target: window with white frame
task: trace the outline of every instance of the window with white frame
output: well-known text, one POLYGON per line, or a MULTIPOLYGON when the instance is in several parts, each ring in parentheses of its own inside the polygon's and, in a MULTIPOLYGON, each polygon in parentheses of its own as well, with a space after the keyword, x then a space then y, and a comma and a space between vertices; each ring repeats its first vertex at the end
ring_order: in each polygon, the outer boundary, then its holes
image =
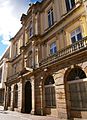
POLYGON ((53 8, 51 8, 48 12, 48 26, 51 27, 54 23, 54 19, 53 12, 53 8))
POLYGON ((50 46, 50 54, 54 54, 58 51, 57 50, 56 42, 53 42, 50 46))
POLYGON ((32 21, 30 22, 29 31, 29 36, 31 37, 33 34, 33 28, 32 21))
POLYGON ((75 0, 65 0, 66 4, 67 11, 70 11, 75 5, 75 0))
POLYGON ((72 31, 70 35, 71 35, 71 39, 72 43, 73 43, 82 39, 82 35, 80 27, 78 27, 78 28, 73 31, 72 31))
POLYGON ((45 82, 45 103, 46 107, 56 107, 56 103, 55 94, 55 87, 54 80, 52 76, 48 76, 45 82))

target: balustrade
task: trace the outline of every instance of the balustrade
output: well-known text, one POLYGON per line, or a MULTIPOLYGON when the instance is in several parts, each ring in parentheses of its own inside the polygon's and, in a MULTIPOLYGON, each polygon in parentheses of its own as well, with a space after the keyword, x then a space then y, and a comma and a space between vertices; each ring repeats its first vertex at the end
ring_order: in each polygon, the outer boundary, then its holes
POLYGON ((58 60, 63 57, 69 55, 78 51, 78 53, 80 49, 81 50, 87 47, 87 37, 83 38, 83 39, 76 42, 68 46, 61 50, 56 52, 55 54, 51 55, 50 54, 47 58, 43 59, 40 63, 40 67, 42 65, 48 64, 55 61, 56 60, 58 60))

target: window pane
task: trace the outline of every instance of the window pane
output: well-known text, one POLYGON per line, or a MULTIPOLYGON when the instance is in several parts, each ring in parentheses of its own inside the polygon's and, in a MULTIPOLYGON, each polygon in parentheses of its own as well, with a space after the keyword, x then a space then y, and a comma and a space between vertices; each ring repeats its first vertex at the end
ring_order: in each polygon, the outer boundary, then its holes
POLYGON ((50 49, 50 54, 53 54, 53 49, 50 49))
POLYGON ((53 13, 53 9, 50 9, 48 12, 48 25, 49 27, 53 25, 54 23, 54 18, 53 13))
POLYGON ((51 11, 51 21, 52 19, 51 23, 52 21, 51 25, 55 24, 54 23, 53 11, 53 8, 51 11))
POLYGON ((69 0, 65 0, 66 2, 66 6, 68 12, 70 9, 69 0))
POLYGON ((52 87, 46 87, 45 90, 45 97, 46 105, 47 107, 51 107, 56 106, 55 97, 55 87, 54 86, 52 87))
POLYGON ((56 45, 54 48, 54 53, 58 52, 57 51, 56 45))
POLYGON ((77 33, 77 40, 82 40, 82 36, 80 32, 78 35, 77 33))
POLYGON ((51 18, 49 13, 48 15, 48 22, 49 28, 51 25, 51 18))
POLYGON ((86 90, 87 86, 87 82, 82 82, 78 83, 72 84, 69 85, 70 95, 70 99, 71 107, 74 108, 87 108, 87 90, 86 92, 87 88, 86 90))
POLYGON ((72 37, 75 35, 75 31, 74 30, 71 34, 71 38, 72 37))
POLYGON ((76 42, 76 40, 75 36, 71 38, 72 42, 72 43, 76 42))
POLYGON ((50 46, 50 54, 53 54, 57 52, 56 42, 53 42, 50 46))
POLYGON ((79 26, 76 30, 76 33, 80 33, 81 31, 79 26))
POLYGON ((55 93, 55 89, 56 88, 52 87, 51 88, 52 100, 52 106, 56 106, 55 93))
POLYGON ((72 7, 76 6, 75 5, 75 0, 71 0, 72 7))
POLYGON ((51 106, 51 102, 49 101, 50 97, 50 90, 47 86, 47 88, 45 88, 45 94, 46 106, 51 106))

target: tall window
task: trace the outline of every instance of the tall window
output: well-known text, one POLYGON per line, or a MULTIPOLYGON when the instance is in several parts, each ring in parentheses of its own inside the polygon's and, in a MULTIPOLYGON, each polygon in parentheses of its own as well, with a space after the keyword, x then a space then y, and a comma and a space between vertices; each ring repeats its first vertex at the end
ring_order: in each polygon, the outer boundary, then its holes
POLYGON ((18 106, 18 87, 17 83, 14 87, 14 108, 17 108, 18 106))
POLYGON ((56 42, 53 42, 50 46, 50 54, 54 54, 58 51, 57 50, 56 42))
POLYGON ((18 55, 18 44, 17 42, 15 46, 16 48, 16 55, 18 55))
POLYGON ((45 99, 46 107, 56 107, 55 93, 55 89, 54 80, 52 76, 48 76, 48 77, 45 82, 45 99))
POLYGON ((53 12, 53 8, 51 8, 48 12, 48 26, 51 27, 54 23, 54 19, 53 12))
POLYGON ((78 27, 78 28, 71 32, 71 39, 72 43, 73 43, 82 39, 82 35, 80 27, 78 27))
POLYGON ((31 37, 33 34, 33 28, 32 21, 30 22, 29 31, 29 36, 31 37))
POLYGON ((68 82, 69 90, 68 89, 70 97, 69 98, 70 103, 71 107, 71 109, 83 109, 84 111, 85 107, 87 110, 87 81, 83 81, 84 78, 86 78, 86 76, 84 72, 84 71, 79 68, 73 68, 69 74, 67 78, 68 82))
POLYGON ((71 10, 75 5, 75 0, 64 0, 66 1, 66 5, 67 11, 71 10))
POLYGON ((14 64, 13 67, 13 74, 16 74, 17 70, 17 64, 14 64))

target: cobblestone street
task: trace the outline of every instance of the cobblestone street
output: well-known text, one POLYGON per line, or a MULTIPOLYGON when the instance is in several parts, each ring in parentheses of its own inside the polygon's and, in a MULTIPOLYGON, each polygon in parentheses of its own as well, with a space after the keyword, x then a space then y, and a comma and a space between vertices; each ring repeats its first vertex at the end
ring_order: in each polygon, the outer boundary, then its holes
POLYGON ((34 115, 26 114, 21 113, 12 111, 4 111, 2 106, 1 108, 0 106, 0 120, 58 120, 58 118, 45 116, 38 116, 34 115))

